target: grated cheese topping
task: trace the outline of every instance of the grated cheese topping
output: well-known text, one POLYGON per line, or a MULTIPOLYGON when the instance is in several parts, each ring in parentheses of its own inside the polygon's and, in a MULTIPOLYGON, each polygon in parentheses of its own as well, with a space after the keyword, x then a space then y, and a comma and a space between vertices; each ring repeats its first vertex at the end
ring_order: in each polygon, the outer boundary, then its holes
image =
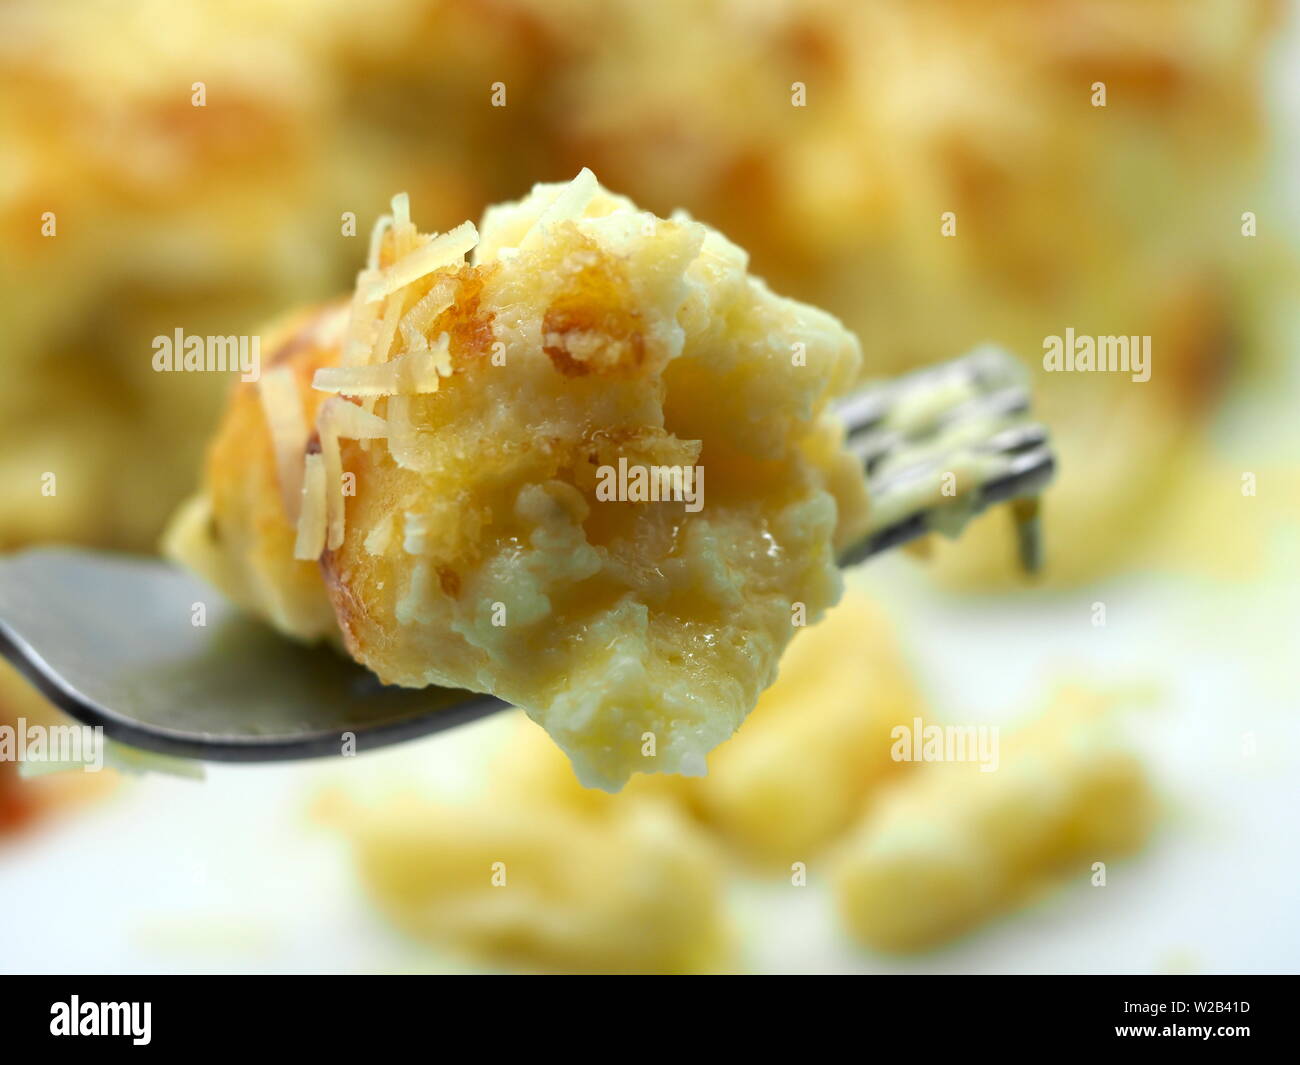
POLYGON ((448 336, 444 333, 426 350, 410 351, 387 361, 365 366, 345 367, 323 367, 316 371, 312 386, 320 391, 349 396, 372 398, 384 396, 429 394, 438 391, 440 379, 450 375, 452 369, 448 336))
POLYGON ((524 250, 534 247, 550 227, 561 222, 574 220, 580 218, 599 190, 599 184, 593 172, 585 166, 572 182, 560 187, 551 203, 542 211, 520 242, 519 249, 524 250))
POLYGON ((303 467, 302 458, 308 439, 308 430, 301 397, 293 371, 287 365, 270 369, 262 374, 258 385, 261 404, 271 436, 278 478, 285 510, 291 522, 297 520, 301 501, 303 482, 303 467))
POLYGON ((408 254, 400 257, 391 265, 381 270, 365 287, 365 300, 372 303, 384 299, 392 293, 441 268, 461 261, 478 244, 478 233, 474 223, 467 221, 448 232, 431 238, 408 254))
POLYGON ((345 529, 345 502, 342 465, 339 440, 344 437, 352 439, 377 439, 387 435, 387 426, 383 419, 336 395, 323 404, 317 420, 326 484, 325 495, 327 522, 326 544, 332 551, 342 545, 345 529))
POLYGON ((387 439, 398 463, 413 461, 418 437, 410 423, 408 397, 437 392, 441 380, 452 373, 449 336, 444 332, 431 342, 426 331, 455 301, 455 283, 437 280, 423 293, 414 285, 439 269, 460 264, 478 243, 477 228, 469 221, 440 236, 421 237, 410 218, 409 196, 403 192, 392 199, 392 214, 381 217, 372 231, 366 268, 360 272, 351 304, 340 365, 320 368, 313 377, 313 389, 331 394, 315 419, 320 452, 304 456, 309 434, 296 386, 288 371, 273 370, 264 376, 263 405, 274 443, 286 514, 298 524, 295 558, 318 558, 325 548, 338 549, 345 535, 345 501, 340 439, 357 439, 367 449, 370 440, 387 439), (376 399, 389 397, 388 420, 373 413, 376 399))
POLYGON ((326 532, 326 485, 324 464, 320 454, 312 453, 305 456, 300 513, 293 557, 300 560, 317 560, 325 548, 326 532))

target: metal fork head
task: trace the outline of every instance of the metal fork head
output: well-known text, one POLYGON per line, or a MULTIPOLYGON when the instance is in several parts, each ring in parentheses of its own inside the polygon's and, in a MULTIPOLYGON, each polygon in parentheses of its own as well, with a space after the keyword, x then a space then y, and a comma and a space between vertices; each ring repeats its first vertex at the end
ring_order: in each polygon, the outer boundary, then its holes
POLYGON ((868 534, 841 556, 841 564, 848 565, 935 531, 954 537, 970 519, 996 503, 1009 503, 1016 526, 1019 557, 1025 572, 1034 572, 1041 566, 1042 550, 1037 498, 1054 476, 1056 463, 1046 428, 1029 419, 1030 401, 1025 368, 1003 350, 987 344, 959 359, 866 388, 842 400, 836 408, 846 427, 848 448, 859 458, 867 475, 872 511, 868 534))
POLYGON ((491 696, 440 688, 408 689, 383 686, 368 670, 324 646, 309 647, 290 641, 243 613, 198 579, 159 560, 46 546, 0 560, 0 656, 9 658, 46 697, 81 723, 101 727, 107 740, 158 755, 212 761, 281 761, 371 749, 454 726, 500 710, 507 705, 491 696))

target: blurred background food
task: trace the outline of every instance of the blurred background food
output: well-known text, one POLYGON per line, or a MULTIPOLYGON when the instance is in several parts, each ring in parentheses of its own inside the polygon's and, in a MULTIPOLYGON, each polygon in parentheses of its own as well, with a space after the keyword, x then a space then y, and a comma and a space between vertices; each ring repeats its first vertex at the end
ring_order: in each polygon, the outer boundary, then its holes
MULTIPOLYGON (((287 311, 346 292, 364 259, 370 224, 400 189, 422 206, 421 227, 441 230, 589 165, 605 185, 662 215, 681 207, 739 242, 776 290, 832 310, 859 334, 872 377, 935 362, 991 339, 1024 357, 1062 466, 1044 509, 1049 565, 1033 589, 1017 577, 1007 515, 993 512, 924 561, 884 559, 822 628, 796 639, 777 685, 703 778, 639 780, 626 804, 581 792, 532 725, 503 720, 408 751, 369 755, 332 784, 335 834, 307 830, 294 812, 322 769, 213 770, 205 787, 151 778, 0 848, 0 897, 57 896, 82 854, 100 854, 139 902, 208 893, 225 915, 174 907, 181 925, 295 928, 318 909, 266 887, 281 855, 311 853, 342 901, 357 898, 339 842, 352 840, 363 885, 408 935, 495 965, 570 969, 871 967, 852 942, 935 943, 945 903, 921 903, 882 854, 885 812, 967 784, 922 782, 953 767, 897 767, 879 745, 899 716, 994 722, 1064 675, 1155 684, 1163 710, 1135 722, 1142 787, 1175 794, 1153 829, 1140 883, 1100 892, 1115 907, 1081 903, 1092 859, 1061 872, 1062 827, 1044 827, 1014 864, 1076 882, 1055 904, 1086 918, 1078 935, 1064 918, 936 956, 935 966, 1158 968, 1160 942, 1207 967, 1296 964, 1300 931, 1270 938, 1203 910, 1219 898, 1267 914, 1273 896, 1257 885, 1291 867, 1279 828, 1297 807, 1283 786, 1296 689, 1279 665, 1295 653, 1299 475, 1295 248, 1298 90, 1294 6, 1278 0, 989 0, 661 0, 226 0, 210 3, 6 0, 0 21, 0 551, 53 540, 151 552, 167 516, 192 487, 231 376, 152 371, 155 335, 249 335, 287 311), (1043 339, 1065 332, 1152 337, 1152 376, 1043 372, 1043 339), (494 901, 472 875, 484 838, 523 852, 524 902, 494 901), (443 795, 416 810, 360 795, 369 777, 433 777, 473 810, 462 817, 443 795), (909 933, 880 933, 887 905, 869 900, 902 884, 915 923, 909 933), (809 862, 810 902, 767 904, 795 862, 809 862), (1179 804, 1212 797, 1219 830, 1189 835, 1179 804), (627 875, 574 881, 573 867, 616 852, 627 875), (1110 928, 1132 954, 1101 955, 1089 928, 1110 928), (260 816, 283 826, 274 847, 248 826, 260 816), (1239 870, 1234 880, 1197 872, 1202 861, 1239 870), (1174 941, 1175 916, 1206 941, 1174 941), (154 878, 122 865, 129 850, 154 878)), ((104 944, 48 953, 22 928, 0 926, 0 967, 213 967, 383 967, 432 963, 349 945, 210 957, 176 928, 141 932, 130 903, 106 892, 104 944)), ((0 762, 0 822, 27 821, 53 780, 21 782, 0 762)), ((48 712, 18 677, 0 671, 0 722, 48 712)), ((1024 896, 989 884, 963 931, 1024 896)), ((349 943, 390 942, 361 920, 349 943)))
POLYGON ((1079 873, 1086 865, 1103 884, 1108 863, 1131 854, 1147 840, 1158 808, 1140 760, 1126 750, 1103 695, 1068 687, 1057 694, 1041 718, 1016 730, 994 760, 965 762, 941 772, 915 772, 882 795, 838 848, 833 875, 836 898, 854 935, 869 946, 888 951, 909 951, 943 942, 1039 890, 1056 878, 1079 873))
POLYGON ((467 807, 396 797, 371 807, 326 802, 325 817, 337 822, 352 842, 361 879, 382 911, 411 935, 493 962, 545 971, 661 974, 709 972, 727 961, 728 932, 724 904, 722 864, 715 847, 670 801, 641 797, 593 811, 546 803, 532 806, 526 818, 511 795, 467 807))

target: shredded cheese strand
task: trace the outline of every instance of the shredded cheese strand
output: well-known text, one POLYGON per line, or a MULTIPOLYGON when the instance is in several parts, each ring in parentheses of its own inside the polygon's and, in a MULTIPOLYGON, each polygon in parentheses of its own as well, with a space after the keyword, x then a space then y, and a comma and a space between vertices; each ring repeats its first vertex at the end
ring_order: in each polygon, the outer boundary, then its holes
POLYGON ((300 560, 317 560, 323 552, 326 540, 326 473, 320 453, 312 453, 305 456, 301 502, 293 557, 300 560))
POLYGON ((550 227, 559 222, 580 218, 599 188, 596 177, 589 168, 584 167, 570 183, 559 191, 555 198, 539 215, 520 241, 518 247, 522 250, 533 246, 550 227))
POLYGON ((298 521, 303 487, 303 465, 301 459, 307 444, 308 428, 295 373, 289 366, 277 366, 263 373, 258 383, 259 397, 270 434, 285 513, 291 523, 298 521))
POLYGON ((466 221, 448 232, 433 238, 382 270, 379 275, 365 286, 365 300, 372 303, 384 299, 392 293, 443 267, 460 262, 478 244, 478 233, 472 222, 466 221))
POLYGON ((312 385, 315 390, 341 395, 370 398, 384 396, 429 394, 438 391, 440 378, 450 375, 451 367, 448 336, 444 332, 429 350, 408 352, 383 363, 354 367, 322 367, 316 371, 312 385))

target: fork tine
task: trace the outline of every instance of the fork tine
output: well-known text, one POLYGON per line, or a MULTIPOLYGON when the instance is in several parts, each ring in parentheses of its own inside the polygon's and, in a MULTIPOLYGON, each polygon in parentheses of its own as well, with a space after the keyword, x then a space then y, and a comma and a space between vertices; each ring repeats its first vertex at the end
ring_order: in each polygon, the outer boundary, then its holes
POLYGON ((1042 564, 1042 541, 1037 498, 1055 474, 1055 461, 1046 427, 1028 420, 1030 400, 1024 368, 1003 350, 986 345, 957 360, 866 389, 842 401, 836 409, 846 423, 847 445, 864 467, 878 524, 840 559, 845 566, 934 531, 955 533, 967 520, 993 505, 1009 502, 1016 525, 1018 557, 1025 572, 1034 573, 1042 564), (973 467, 977 482, 957 497, 946 496, 934 487, 944 473, 973 467))

